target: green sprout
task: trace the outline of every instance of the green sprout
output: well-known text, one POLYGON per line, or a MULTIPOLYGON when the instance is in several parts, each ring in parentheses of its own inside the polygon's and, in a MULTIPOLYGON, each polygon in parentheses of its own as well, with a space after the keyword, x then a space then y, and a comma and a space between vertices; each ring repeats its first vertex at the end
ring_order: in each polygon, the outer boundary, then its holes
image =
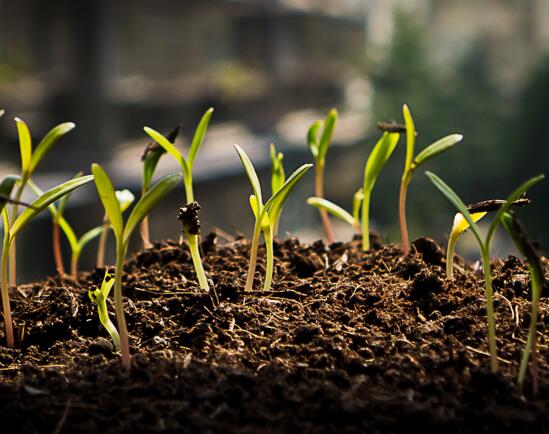
MULTIPOLYGON (((446 262, 446 273, 448 279, 453 279, 453 274, 454 254, 456 245, 462 233, 469 228, 469 224, 460 212, 455 215, 448 243, 446 262)), ((501 206, 505 204, 505 200, 493 199, 480 202, 466 206, 474 222, 478 221, 482 218, 489 212, 499 210, 501 206)), ((524 206, 530 203, 530 200, 526 198, 519 198, 512 203, 512 206, 524 206)))
POLYGON ((521 185, 509 195, 505 202, 498 210, 489 228, 485 238, 483 239, 479 228, 466 206, 456 193, 436 175, 430 172, 425 172, 430 180, 435 186, 452 204, 463 216, 469 225, 479 245, 482 259, 483 272, 485 284, 485 290, 488 336, 488 345, 491 357, 491 368, 493 372, 497 372, 499 368, 499 364, 497 356, 496 338, 495 319, 493 301, 493 294, 491 274, 491 243, 497 227, 500 223, 503 216, 509 209, 515 201, 519 199, 527 190, 535 184, 543 179, 545 175, 539 175, 528 180, 521 185))
MULTIPOLYGON (((193 178, 192 171, 196 157, 202 144, 204 138, 213 112, 213 108, 209 108, 205 113, 196 129, 193 137, 187 158, 183 156, 170 140, 158 132, 148 127, 144 128, 145 132, 169 154, 177 161, 181 169, 186 195, 186 203, 189 204, 195 201, 193 187, 193 178)), ((198 245, 198 236, 184 231, 191 253, 193 264, 200 264, 199 270, 195 267, 197 278, 203 274, 202 262, 200 256, 199 249, 192 246, 198 245)), ((209 286, 206 278, 199 282, 201 290, 209 291, 209 286)))
POLYGON ((404 171, 402 176, 399 199, 399 219, 401 232, 403 256, 407 256, 410 250, 406 214, 406 200, 408 187, 411 181, 413 174, 417 168, 429 160, 451 148, 462 140, 463 136, 460 134, 452 134, 442 138, 431 144, 418 154, 414 156, 416 133, 414 122, 410 111, 407 105, 403 105, 403 114, 406 130, 406 155, 404 171))
POLYGON ((537 350, 536 335, 537 325, 539 313, 539 301, 545 279, 543 267, 540 256, 530 240, 523 225, 517 217, 511 212, 505 212, 502 217, 502 225, 511 236, 515 245, 521 254, 527 259, 529 268, 531 284, 531 307, 530 322, 527 342, 523 354, 519 370, 518 379, 518 385, 522 389, 524 382, 529 361, 531 356, 532 362, 532 370, 534 394, 537 394, 538 389, 537 360, 536 354, 537 350))
MULTIPOLYGON (((29 180, 39 164, 52 148, 61 138, 75 127, 75 123, 69 122, 63 123, 58 125, 49 131, 33 151, 31 136, 28 128, 24 121, 15 117, 19 139, 21 163, 21 170, 20 179, 15 194, 15 202, 12 207, 10 219, 10 223, 13 224, 18 216, 18 203, 29 180)), ((10 286, 16 286, 16 243, 13 242, 10 257, 9 272, 10 286)))
MULTIPOLYGON (((331 109, 324 121, 317 121, 309 128, 307 136, 307 141, 315 162, 315 196, 322 199, 324 198, 324 177, 327 151, 331 142, 333 133, 338 115, 337 110, 331 109), (319 132, 322 127, 322 133, 319 138, 319 132)), ((334 238, 333 229, 329 218, 328 213, 325 209, 320 208, 319 212, 324 230, 329 244, 334 243, 334 238)))
MULTIPOLYGON (((78 272, 78 263, 81 252, 86 245, 101 234, 102 226, 96 227, 87 232, 80 238, 77 237, 73 229, 63 216, 70 193, 62 197, 57 207, 52 203, 48 208, 52 217, 54 240, 54 254, 58 272, 64 275, 64 268, 61 254, 60 241, 55 235, 57 231, 62 230, 68 241, 72 252, 71 257, 71 277, 76 280, 78 272)), ((44 192, 31 180, 29 180, 29 186, 37 196, 41 196, 44 192)), ((75 177, 82 176, 80 174, 75 177)))
MULTIPOLYGON (((270 147, 271 169, 271 195, 274 195, 283 185, 286 179, 285 172, 283 164, 283 152, 277 152, 275 144, 271 143, 270 147)), ((277 236, 280 217, 280 212, 278 216, 274 216, 273 229, 274 236, 277 236)))
POLYGON ((353 213, 352 215, 337 205, 320 197, 309 198, 307 202, 311 205, 324 210, 350 224, 360 233, 362 230, 362 246, 364 251, 370 250, 369 223, 369 213, 371 193, 375 185, 377 179, 381 171, 393 152, 398 142, 400 135, 396 133, 385 132, 374 147, 368 158, 365 166, 364 175, 363 187, 356 192, 353 199, 353 213), (360 206, 362 203, 362 222, 360 222, 360 206))
POLYGON ((250 291, 252 288, 257 260, 257 253, 260 235, 262 231, 266 245, 267 263, 266 272, 263 290, 271 290, 274 262, 273 238, 274 224, 279 218, 284 204, 290 192, 304 175, 312 166, 312 164, 305 164, 298 168, 269 199, 264 205, 263 202, 261 188, 257 174, 250 159, 243 149, 237 145, 234 146, 241 160, 246 172, 252 186, 253 192, 249 199, 250 205, 255 218, 255 222, 250 253, 250 258, 245 291, 250 291))
POLYGON ((122 364, 125 369, 130 367, 130 358, 128 334, 124 314, 124 309, 122 295, 122 279, 124 263, 132 233, 139 225, 142 220, 155 206, 163 198, 181 181, 182 177, 179 173, 167 175, 156 183, 137 203, 130 214, 125 224, 123 218, 120 204, 108 175, 99 164, 92 164, 92 173, 98 193, 115 236, 116 242, 116 262, 114 292, 117 324, 120 335, 120 347, 122 364))
MULTIPOLYGON (((166 153, 166 150, 156 142, 153 141, 148 143, 141 158, 143 164, 142 183, 142 189, 141 194, 142 196, 149 190, 156 167, 162 155, 166 153)), ((140 233, 142 240, 144 249, 151 247, 148 217, 147 215, 143 220, 140 227, 140 233)), ((180 126, 178 124, 166 137, 170 143, 174 144, 180 130, 180 126)))
MULTIPOLYGON (((98 245, 97 256, 97 260, 96 267, 100 268, 104 267, 105 259, 105 253, 107 241, 108 233, 111 227, 107 214, 105 214, 101 228, 99 241, 98 245)), ((135 196, 128 189, 114 191, 120 207, 121 212, 124 213, 130 206, 135 200, 135 196)))
POLYGON ((111 337, 116 352, 120 351, 120 336, 115 326, 110 319, 107 309, 106 301, 111 290, 115 282, 113 275, 106 270, 103 281, 100 288, 93 291, 92 290, 88 291, 88 295, 91 301, 96 304, 100 321, 111 337))
MULTIPOLYGON (((4 319, 7 343, 8 347, 13 348, 14 344, 13 324, 11 314, 11 309, 9 299, 8 268, 8 264, 11 248, 15 242, 17 234, 40 212, 56 201, 75 189, 91 181, 93 177, 88 175, 67 181, 49 190, 40 196, 11 223, 6 206, 2 210, 2 214, 4 226, 4 233, 0 272, 4 319)), ((4 188, 1 189, 4 192, 12 189, 18 178, 10 177, 3 181, 4 188)))

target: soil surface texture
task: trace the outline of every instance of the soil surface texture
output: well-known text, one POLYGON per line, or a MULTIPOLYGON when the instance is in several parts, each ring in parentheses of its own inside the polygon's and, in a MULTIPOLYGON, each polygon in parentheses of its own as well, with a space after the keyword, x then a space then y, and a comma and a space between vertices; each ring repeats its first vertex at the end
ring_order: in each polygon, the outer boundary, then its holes
MULTIPOLYGON (((261 247, 254 292, 244 293, 250 243, 244 239, 226 240, 211 234, 202 241, 205 270, 212 284, 210 293, 200 293, 187 248, 174 242, 163 242, 132 257, 126 264, 123 284, 127 319, 133 357, 131 371, 124 372, 87 292, 100 286, 105 269, 81 274, 79 281, 59 276, 10 290, 17 337, 16 350, 0 346, 0 421, 3 433, 144 433, 167 432, 243 433, 323 433, 427 432, 549 432, 549 302, 545 285, 538 328, 539 393, 534 397, 530 371, 522 394, 517 388, 516 378, 531 315, 528 265, 516 257, 493 260, 497 336, 501 370, 497 376, 489 372, 483 279, 478 265, 457 261, 454 281, 446 280, 444 251, 432 240, 424 238, 415 241, 410 256, 402 259, 399 247, 374 243, 373 251, 362 253, 359 242, 305 245, 294 239, 275 242, 275 273, 272 291, 261 292, 264 254, 261 247)), ((115 322, 113 303, 109 299, 109 311, 115 322)), ((6 339, 0 331, 0 344, 6 339)))

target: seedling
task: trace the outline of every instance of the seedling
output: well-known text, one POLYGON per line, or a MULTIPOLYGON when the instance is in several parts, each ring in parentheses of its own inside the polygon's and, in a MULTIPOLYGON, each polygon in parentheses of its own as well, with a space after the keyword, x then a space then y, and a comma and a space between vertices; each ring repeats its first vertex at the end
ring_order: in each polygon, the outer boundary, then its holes
MULTIPOLYGON (((195 201, 193 189, 193 178, 192 171, 196 157, 201 146, 214 108, 210 108, 205 113, 196 129, 187 157, 186 159, 171 142, 164 136, 158 132, 148 127, 144 128, 145 132, 168 153, 177 161, 181 168, 186 195, 186 203, 189 204, 195 201)), ((202 263, 198 249, 190 248, 194 244, 198 245, 198 236, 188 233, 187 241, 189 245, 194 265, 199 263, 202 270, 202 263)), ((205 278, 200 284, 201 289, 205 291, 209 291, 209 286, 205 278)), ((198 277, 202 272, 195 267, 195 271, 198 277)))
POLYGON ((531 311, 528 337, 519 369, 518 380, 519 387, 522 389, 524 382, 529 361, 531 356, 532 362, 532 368, 533 386, 534 394, 537 394, 539 387, 539 382, 537 370, 537 345, 536 341, 537 325, 539 313, 539 301, 545 279, 543 267, 540 256, 530 240, 523 225, 517 217, 511 212, 505 212, 502 217, 502 224, 507 231, 511 236, 515 245, 520 252, 528 260, 531 284, 531 311))
POLYGON ((324 199, 316 197, 308 199, 308 203, 320 209, 323 209, 353 226, 358 232, 362 231, 362 246, 364 251, 370 250, 369 229, 369 213, 371 193, 374 187, 376 181, 381 171, 393 152, 398 142, 400 136, 399 133, 393 133, 385 132, 376 144, 369 156, 365 166, 364 175, 363 187, 355 193, 353 204, 353 213, 352 215, 337 205, 324 199), (361 203, 362 205, 362 225, 359 216, 361 203))
POLYGON ((249 200, 255 219, 254 231, 250 253, 250 258, 245 291, 250 291, 252 288, 257 259, 257 253, 260 234, 262 231, 265 240, 267 259, 267 264, 264 285, 264 290, 270 290, 272 284, 272 280, 274 261, 273 240, 274 222, 279 218, 283 205, 291 191, 307 171, 313 164, 304 164, 295 171, 271 197, 264 205, 263 202, 261 188, 257 174, 250 159, 243 149, 237 145, 234 146, 241 160, 252 186, 253 192, 249 200))
MULTIPOLYGON (((7 343, 8 347, 13 348, 14 344, 13 326, 9 298, 8 271, 8 264, 11 248, 15 241, 17 235, 37 214, 62 197, 77 188, 91 181, 93 176, 84 176, 78 178, 72 179, 49 190, 39 197, 11 223, 7 209, 4 205, 2 212, 4 227, 3 249, 1 259, 1 269, 0 267, 3 309, 7 343)), ((5 180, 6 184, 4 192, 11 191, 17 180, 15 177, 10 177, 5 180)))
MULTIPOLYGON (((283 185, 286 179, 285 172, 283 164, 283 155, 281 152, 277 152, 276 147, 272 142, 270 146, 271 170, 271 195, 274 195, 283 185)), ((280 213, 278 216, 274 216, 274 228, 273 232, 275 237, 278 233, 278 229, 280 217, 280 213)))
MULTIPOLYGON (((453 279, 453 274, 454 254, 456 245, 462 233, 469 228, 469 224, 461 213, 457 213, 454 218, 452 229, 450 235, 447 249, 446 266, 446 270, 447 278, 453 279)), ((489 200, 466 206, 473 220, 476 222, 485 216, 488 212, 497 210, 506 203, 504 200, 489 200)), ((522 206, 526 205, 530 202, 529 199, 522 198, 513 202, 512 206, 522 206)))
MULTIPOLYGON (((148 143, 141 158, 143 164, 142 185, 142 190, 141 194, 142 196, 149 190, 156 167, 162 155, 166 153, 166 150, 156 142, 153 141, 148 143)), ((148 216, 143 219, 140 228, 140 232, 144 249, 151 247, 149 229, 148 216)), ((180 126, 179 125, 171 131, 166 137, 170 143, 174 144, 180 130, 180 126)))
POLYGON ((399 219, 401 232, 403 256, 407 256, 410 250, 406 215, 406 204, 407 190, 412 178, 413 174, 417 168, 429 160, 446 151, 461 141, 463 137, 461 134, 452 134, 442 138, 428 146, 422 151, 418 155, 414 156, 416 133, 414 122, 410 111, 407 105, 403 105, 403 114, 406 130, 406 156, 404 170, 401 182, 399 201, 399 219))
POLYGON ((100 321, 111 337, 115 351, 120 351, 120 336, 115 326, 110 319, 108 314, 106 301, 111 290, 115 282, 115 280, 111 273, 106 271, 101 287, 93 291, 88 291, 88 295, 92 302, 96 304, 98 309, 98 314, 100 321))
POLYGON ((188 243, 195 270, 200 287, 206 291, 209 291, 209 287, 200 256, 198 241, 200 233, 200 223, 198 213, 200 206, 197 202, 192 202, 180 208, 180 210, 177 218, 182 222, 183 230, 183 234, 188 243))
POLYGON ((114 289, 116 318, 120 337, 120 345, 122 364, 124 368, 130 368, 130 359, 128 335, 124 314, 124 308, 122 296, 122 283, 123 267, 130 239, 133 232, 139 225, 142 220, 155 206, 163 198, 181 181, 182 177, 179 173, 168 175, 157 182, 139 201, 135 206, 124 225, 121 206, 109 177, 99 164, 92 164, 92 172, 97 190, 116 239, 116 264, 114 289))
POLYGON ((426 172, 426 174, 435 186, 454 206, 462 215, 469 225, 478 242, 482 258, 483 272, 485 283, 485 291, 487 318, 488 338, 488 344, 491 357, 491 368, 493 372, 497 372, 499 367, 497 355, 496 340, 495 317, 493 303, 493 293, 491 275, 491 256, 490 254, 491 244, 495 231, 501 220, 505 212, 507 212, 514 202, 518 199, 532 186, 543 179, 545 175, 539 175, 530 179, 521 185, 507 198, 505 202, 498 210, 488 230, 486 237, 483 239, 479 228, 464 203, 455 192, 436 175, 430 172, 426 172))
MULTIPOLYGON (((324 177, 327 151, 330 144, 337 119, 338 114, 336 110, 332 109, 328 114, 324 121, 318 121, 313 124, 308 131, 307 138, 308 145, 314 158, 315 164, 315 196, 322 199, 324 198, 324 177), (319 132, 322 127, 322 133, 319 138, 319 132)), ((328 213, 325 209, 320 208, 319 212, 324 230, 326 234, 327 239, 330 244, 334 242, 334 238, 333 229, 329 218, 328 213)))
MULTIPOLYGON (((71 277, 77 279, 78 262, 82 249, 91 241, 96 238, 101 234, 102 226, 98 226, 87 232, 78 240, 73 229, 66 220, 63 215, 67 200, 70 194, 66 194, 59 202, 59 205, 51 204, 48 209, 52 217, 53 231, 53 248, 58 272, 64 275, 64 269, 60 246, 60 240, 55 236, 61 229, 67 238, 72 251, 71 260, 71 277)), ((27 183, 37 196, 41 196, 44 192, 31 180, 27 183)))
MULTIPOLYGON (((105 253, 107 241, 108 233, 111 227, 107 214, 105 214, 101 228, 100 237, 98 246, 97 259, 97 268, 101 268, 104 266, 105 258, 105 253)), ((114 191, 120 207, 121 212, 124 213, 130 206, 135 200, 135 196, 128 189, 114 191)))
MULTIPOLYGON (((15 202, 12 208, 10 219, 12 225, 18 216, 18 203, 29 180, 39 164, 52 148, 61 138, 75 127, 75 123, 69 122, 60 124, 49 131, 34 150, 32 148, 32 142, 29 130, 24 121, 16 117, 15 120, 18 131, 21 161, 21 171, 20 180, 15 195, 15 202)), ((9 277, 11 286, 16 286, 16 244, 14 241, 11 248, 10 261, 10 268, 9 277)))

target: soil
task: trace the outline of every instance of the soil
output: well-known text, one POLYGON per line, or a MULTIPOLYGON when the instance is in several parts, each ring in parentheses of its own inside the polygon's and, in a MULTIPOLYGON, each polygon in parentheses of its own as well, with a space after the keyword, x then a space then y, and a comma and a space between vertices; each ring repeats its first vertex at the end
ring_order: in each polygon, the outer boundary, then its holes
MULTIPOLYGON (((444 279, 444 252, 432 239, 417 239, 408 258, 403 259, 398 246, 376 244, 372 252, 362 253, 359 240, 346 243, 302 245, 296 238, 276 242, 275 277, 272 291, 243 293, 249 247, 246 239, 224 240, 211 234, 202 241, 205 268, 213 286, 209 295, 199 292, 188 251, 173 242, 161 242, 131 258, 125 266, 124 288, 133 359, 131 372, 124 372, 86 292, 102 283, 104 269, 82 274, 79 282, 60 276, 12 290, 12 304, 19 344, 15 351, 0 346, 0 424, 2 432, 59 433, 143 433, 166 432, 247 433, 351 433, 402 432, 417 429, 426 432, 549 432, 549 299, 542 297, 539 327, 539 393, 533 397, 530 373, 522 394, 517 390, 516 377, 529 323, 529 278, 527 264, 515 257, 494 261, 494 280, 498 346, 502 372, 497 375, 490 374, 487 354, 483 281, 477 266, 457 260, 455 281, 444 279)), ((263 265, 260 258, 255 287, 261 289, 263 265)))

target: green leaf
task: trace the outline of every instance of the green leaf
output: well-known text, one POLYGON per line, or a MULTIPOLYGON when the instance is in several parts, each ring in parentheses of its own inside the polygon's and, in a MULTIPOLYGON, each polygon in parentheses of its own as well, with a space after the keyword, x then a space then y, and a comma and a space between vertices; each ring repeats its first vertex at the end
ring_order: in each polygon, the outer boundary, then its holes
POLYGON ((196 157, 201 146, 207 130, 214 108, 209 108, 205 113, 195 131, 187 159, 188 165, 191 171, 196 157))
POLYGON ((354 227, 356 222, 353 216, 345 210, 339 206, 325 199, 317 197, 312 197, 307 199, 307 203, 319 209, 323 209, 325 210, 334 216, 344 221, 350 225, 354 227))
POLYGON ((319 151, 318 134, 323 122, 319 120, 312 124, 308 131, 307 136, 307 142, 315 160, 316 161, 318 159, 319 151))
POLYGON ((32 143, 30 133, 28 128, 24 121, 16 117, 15 120, 17 127, 19 138, 20 149, 21 163, 22 173, 27 176, 30 174, 31 161, 32 157, 32 143))
POLYGON ((64 217, 60 216, 58 220, 59 227, 61 228, 67 239, 70 245, 73 254, 79 250, 79 243, 76 235, 74 231, 70 225, 64 217))
POLYGON ((364 184, 363 188, 365 192, 371 192, 381 171, 393 152, 398 142, 400 135, 397 133, 392 133, 384 132, 381 138, 374 147, 368 158, 365 168, 364 177, 364 184))
POLYGON ((475 222, 468 210, 467 207, 454 191, 436 175, 434 173, 427 171, 426 174, 430 180, 435 186, 454 206, 463 216, 466 219, 479 243, 482 247, 484 245, 480 231, 479 227, 475 222))
POLYGON ((283 154, 276 151, 276 147, 272 142, 270 146, 271 168, 271 190, 273 195, 281 188, 285 181, 285 173, 283 163, 283 154))
POLYGON ((49 131, 45 137, 41 141, 36 148, 31 158, 29 174, 30 175, 34 172, 36 168, 43 158, 51 149, 62 137, 75 128, 75 124, 71 122, 67 122, 58 125, 49 131))
POLYGON ((98 193, 106 214, 117 240, 121 240, 123 232, 123 221, 122 214, 119 203, 116 197, 115 191, 111 181, 108 175, 100 165, 94 163, 92 166, 92 172, 98 193))
POLYGON ((416 132, 414 122, 410 110, 406 104, 404 104, 403 109, 403 115, 406 127, 406 154, 405 169, 405 173, 409 171, 412 165, 414 154, 415 141, 416 137, 416 132))
POLYGON ((103 231, 103 226, 98 226, 83 234, 78 241, 78 248, 81 250, 90 242, 96 238, 100 236, 103 231))
POLYGON ((263 209, 262 213, 267 213, 271 221, 276 221, 289 194, 298 182, 313 165, 311 164, 304 164, 295 171, 292 174, 286 181, 282 187, 268 200, 263 209))
POLYGON ((458 143, 464 138, 461 134, 452 134, 438 140, 427 147, 416 156, 414 160, 414 163, 416 167, 422 164, 436 156, 444 152, 458 143))
POLYGON ((67 181, 47 191, 33 202, 31 203, 30 207, 25 209, 17 218, 13 224, 10 231, 10 238, 13 239, 18 232, 35 216, 40 212, 68 193, 77 188, 93 180, 93 176, 89 175, 67 181))
POLYGON ((185 159, 179 151, 165 136, 151 128, 147 127, 144 127, 144 131, 168 153, 179 163, 185 176, 189 175, 189 168, 185 159))
POLYGON ((323 123, 323 130, 318 146, 318 160, 324 163, 328 149, 331 142, 333 133, 337 119, 338 115, 337 111, 332 108, 323 123))
POLYGON ((544 178, 544 174, 540 174, 528 180, 522 184, 508 196, 504 205, 500 207, 493 220, 489 228, 486 239, 488 244, 490 242, 493 235, 500 221, 503 214, 508 211, 515 201, 522 197, 524 193, 528 190, 534 185, 539 182, 544 178))
POLYGON ((259 206, 257 214, 261 214, 263 200, 262 195, 260 183, 256 172, 251 161, 245 151, 238 145, 234 145, 244 167, 247 174, 253 190, 254 194, 257 199, 258 206, 259 206))
POLYGON ((360 209, 362 202, 364 199, 364 193, 363 188, 359 188, 353 197, 353 218, 358 222, 360 219, 360 209))
POLYGON ((179 173, 174 173, 166 176, 159 180, 138 202, 133 209, 129 217, 123 232, 123 240, 124 244, 127 244, 134 230, 139 224, 150 212, 157 204, 163 198, 182 181, 182 175, 179 173))
MULTIPOLYGON (((64 212, 69 199, 71 195, 70 193, 61 198, 58 205, 57 210, 59 214, 59 215, 63 215, 64 212)), ((77 177, 83 176, 84 172, 82 171, 77 172, 73 178, 79 178, 77 177)))
POLYGON ((9 198, 16 183, 20 181, 20 177, 15 175, 7 175, 0 183, 0 212, 3 210, 7 202, 8 197, 9 198))
MULTIPOLYGON (((60 215, 61 215, 59 211, 56 207, 53 203, 47 207, 52 217, 53 222, 54 221, 58 220, 60 215)), ((36 185, 32 179, 28 179, 28 184, 31 189, 36 195, 38 197, 40 197, 44 192, 36 185)), ((68 194, 65 196, 64 197, 68 196, 68 194)))

